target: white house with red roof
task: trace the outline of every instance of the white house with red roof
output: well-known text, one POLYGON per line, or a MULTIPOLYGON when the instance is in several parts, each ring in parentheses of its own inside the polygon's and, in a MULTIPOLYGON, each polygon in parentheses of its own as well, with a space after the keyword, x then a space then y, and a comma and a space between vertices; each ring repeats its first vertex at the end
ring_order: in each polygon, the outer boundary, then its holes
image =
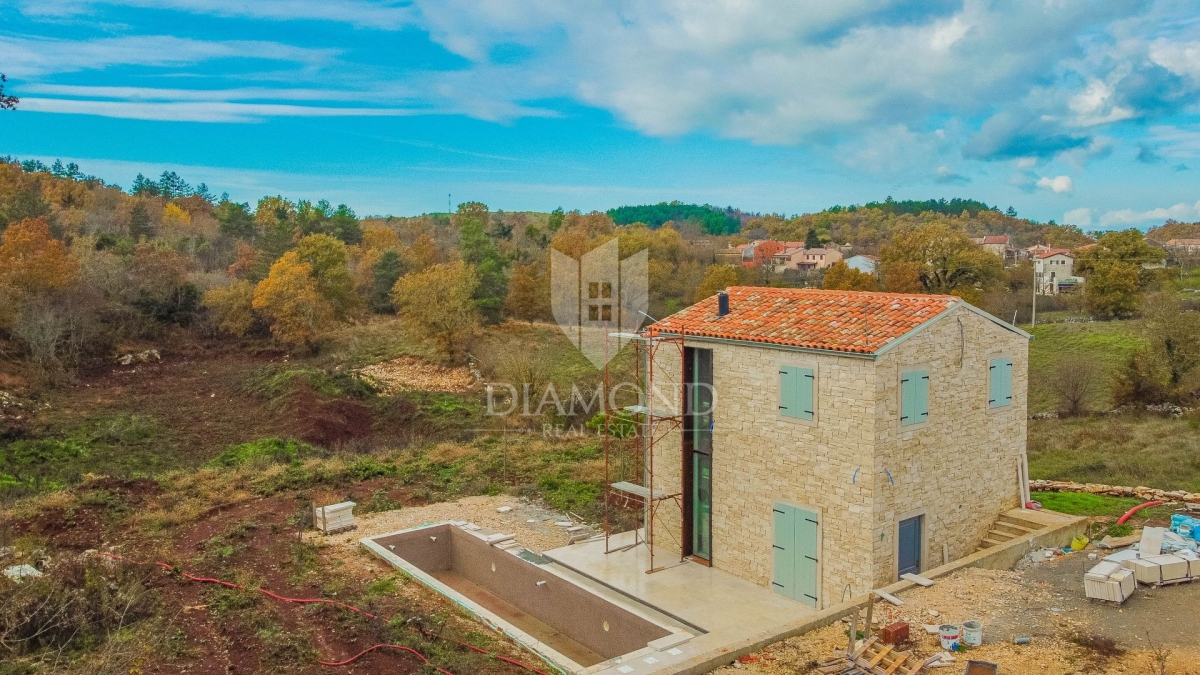
POLYGON ((1034 282, 1040 295, 1055 295, 1067 287, 1073 287, 1083 280, 1073 275, 1073 266, 1074 258, 1070 250, 1062 249, 1046 248, 1035 253, 1032 257, 1034 269, 1034 282))
POLYGON ((722 570, 817 608, 839 604, 848 587, 852 597, 1009 539, 1020 529, 999 526, 1028 495, 1023 470, 1026 450, 1028 334, 955 297, 787 288, 734 287, 644 328, 648 340, 683 337, 683 356, 653 361, 656 378, 685 385, 675 402, 683 425, 653 446, 653 494, 678 495, 681 509, 654 509, 655 548, 672 548, 688 560, 722 570))

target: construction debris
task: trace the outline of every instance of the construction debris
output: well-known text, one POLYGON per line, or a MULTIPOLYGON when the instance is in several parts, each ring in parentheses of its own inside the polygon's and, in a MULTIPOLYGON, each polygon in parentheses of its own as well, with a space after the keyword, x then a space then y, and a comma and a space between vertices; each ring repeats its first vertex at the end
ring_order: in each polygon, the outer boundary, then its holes
POLYGON ((852 654, 843 654, 817 664, 817 672, 827 675, 843 674, 848 675, 914 675, 924 671, 927 665, 941 659, 941 655, 936 655, 924 660, 914 659, 910 651, 896 652, 893 645, 880 643, 874 636, 860 643, 852 654))
POLYGON ((907 573, 900 576, 902 577, 900 578, 925 587, 932 586, 935 582, 929 579, 913 573, 907 573))
POLYGON ((32 566, 24 564, 7 567, 2 574, 13 581, 20 581, 25 578, 36 578, 42 576, 42 572, 32 566))

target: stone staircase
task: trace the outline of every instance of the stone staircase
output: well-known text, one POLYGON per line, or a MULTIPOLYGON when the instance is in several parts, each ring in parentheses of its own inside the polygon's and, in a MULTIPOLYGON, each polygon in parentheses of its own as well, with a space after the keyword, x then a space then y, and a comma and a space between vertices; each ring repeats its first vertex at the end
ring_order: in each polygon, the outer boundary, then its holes
POLYGON ((1001 514, 990 529, 977 550, 983 550, 1004 544, 1009 541, 1043 529, 1044 525, 1007 514, 1001 514))

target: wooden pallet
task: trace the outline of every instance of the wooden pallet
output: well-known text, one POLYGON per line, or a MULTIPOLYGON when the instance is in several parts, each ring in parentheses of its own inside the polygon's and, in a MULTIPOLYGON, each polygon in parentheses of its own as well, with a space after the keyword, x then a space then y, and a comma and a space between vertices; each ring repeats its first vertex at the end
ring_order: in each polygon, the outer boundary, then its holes
POLYGON ((876 637, 870 637, 857 647, 853 653, 839 656, 818 664, 817 671, 825 675, 915 675, 924 671, 928 663, 935 658, 922 660, 913 658, 911 651, 897 652, 892 645, 878 642, 876 637))

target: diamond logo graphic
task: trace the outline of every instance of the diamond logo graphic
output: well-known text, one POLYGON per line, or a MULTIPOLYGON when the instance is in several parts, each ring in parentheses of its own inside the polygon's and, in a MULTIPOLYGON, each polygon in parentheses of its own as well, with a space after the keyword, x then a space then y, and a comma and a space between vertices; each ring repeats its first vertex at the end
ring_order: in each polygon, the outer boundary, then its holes
POLYGON ((628 340, 616 339, 609 343, 607 336, 612 332, 633 333, 640 327, 647 308, 648 258, 646 249, 622 259, 618 258, 618 240, 614 239, 585 254, 578 261, 551 248, 551 300, 554 317, 561 330, 591 363, 601 369, 628 340))

